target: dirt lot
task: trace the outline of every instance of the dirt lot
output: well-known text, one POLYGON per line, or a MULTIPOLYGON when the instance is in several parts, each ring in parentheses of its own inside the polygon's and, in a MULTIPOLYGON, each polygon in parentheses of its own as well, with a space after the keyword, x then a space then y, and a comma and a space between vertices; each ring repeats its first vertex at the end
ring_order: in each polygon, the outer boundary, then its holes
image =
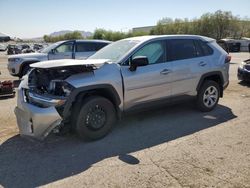
MULTIPOLYGON (((0 186, 7 187, 35 187, 39 186, 58 187, 176 187, 250 187, 250 85, 239 84, 236 76, 236 72, 239 62, 250 57, 248 53, 234 53, 230 70, 230 84, 216 109, 209 113, 203 113, 196 111, 192 104, 186 103, 128 117, 118 124, 113 132, 104 139, 94 142, 84 142, 71 135, 60 137, 52 135, 44 142, 31 141, 20 137, 17 130, 13 110, 16 103, 15 99, 0 99, 0 186)), ((6 56, 0 53, 0 69, 3 74, 0 79, 12 78, 8 75, 6 68, 6 56)))

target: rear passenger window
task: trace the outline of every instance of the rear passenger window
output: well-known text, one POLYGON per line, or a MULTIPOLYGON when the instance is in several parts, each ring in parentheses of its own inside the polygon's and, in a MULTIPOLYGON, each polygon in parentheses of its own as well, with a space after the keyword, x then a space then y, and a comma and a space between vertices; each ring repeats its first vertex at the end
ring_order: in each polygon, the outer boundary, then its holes
POLYGON ((197 54, 195 46, 193 40, 189 39, 175 39, 173 40, 167 40, 168 48, 168 55, 169 53, 168 60, 170 61, 186 59, 197 57, 197 54))
POLYGON ((213 54, 213 52, 212 48, 208 46, 205 42, 200 41, 201 46, 203 50, 205 56, 213 54))
POLYGON ((108 44, 106 43, 102 43, 86 42, 79 42, 77 43, 76 44, 76 52, 88 52, 97 51, 101 49, 102 48, 108 44))
POLYGON ((96 43, 96 51, 97 51, 106 46, 107 45, 109 44, 107 43, 96 43))
POLYGON ((194 40, 194 44, 195 42, 197 56, 200 57, 204 56, 204 53, 202 48, 200 44, 200 41, 198 40, 194 40))
POLYGON ((206 44, 206 43, 200 40, 195 40, 195 42, 197 50, 197 55, 200 56, 207 56, 213 54, 213 49, 206 44))

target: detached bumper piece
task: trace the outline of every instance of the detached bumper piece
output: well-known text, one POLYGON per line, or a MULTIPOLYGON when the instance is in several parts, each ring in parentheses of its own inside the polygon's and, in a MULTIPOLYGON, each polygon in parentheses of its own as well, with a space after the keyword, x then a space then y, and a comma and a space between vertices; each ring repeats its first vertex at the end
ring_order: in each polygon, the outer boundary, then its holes
POLYGON ((59 115, 55 107, 51 106, 46 108, 36 106, 25 101, 25 95, 22 88, 19 88, 18 91, 17 102, 17 106, 15 109, 15 113, 19 130, 21 136, 27 136, 42 140, 55 128, 60 125, 60 124, 62 120, 61 116, 59 115))
POLYGON ((250 70, 244 69, 239 67, 238 70, 238 74, 237 75, 239 80, 246 81, 250 81, 250 70))
POLYGON ((14 86, 12 81, 5 81, 1 82, 0 80, 0 97, 14 96, 15 94, 14 86))

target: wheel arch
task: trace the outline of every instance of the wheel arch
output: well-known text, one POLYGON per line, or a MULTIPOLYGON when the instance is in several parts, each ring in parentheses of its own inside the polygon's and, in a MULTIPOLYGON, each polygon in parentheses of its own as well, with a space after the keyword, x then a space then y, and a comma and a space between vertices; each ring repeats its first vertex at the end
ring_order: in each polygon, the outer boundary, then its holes
POLYGON ((215 71, 207 73, 206 73, 202 75, 197 86, 196 91, 198 92, 204 82, 204 81, 208 80, 212 80, 218 83, 220 88, 220 97, 223 97, 223 85, 224 81, 222 73, 219 71, 215 71))
POLYGON ((75 104, 82 103, 83 101, 86 97, 95 95, 104 97, 111 101, 115 108, 117 115, 118 118, 122 117, 121 116, 121 111, 119 107, 120 103, 121 105, 121 100, 118 93, 117 92, 113 86, 109 84, 100 84, 96 85, 86 86, 74 89, 71 94, 68 98, 63 111, 63 118, 70 118, 71 112, 74 111, 73 113, 78 111, 80 109, 74 109, 75 104))
POLYGON ((20 66, 19 72, 18 75, 20 76, 24 76, 22 75, 21 75, 23 71, 24 68, 29 65, 34 63, 41 62, 38 60, 26 60, 28 61, 24 61, 20 66))

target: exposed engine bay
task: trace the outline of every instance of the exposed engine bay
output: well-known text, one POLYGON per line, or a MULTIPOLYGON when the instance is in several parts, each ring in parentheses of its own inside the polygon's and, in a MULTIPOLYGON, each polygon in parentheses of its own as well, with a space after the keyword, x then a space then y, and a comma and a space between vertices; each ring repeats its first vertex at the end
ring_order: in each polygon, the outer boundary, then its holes
POLYGON ((52 95, 57 96, 64 97, 68 96, 70 92, 73 88, 74 87, 64 81, 66 79, 72 75, 81 73, 86 72, 90 72, 92 71, 96 68, 92 66, 78 65, 73 65, 75 66, 70 66, 51 68, 48 69, 44 68, 36 68, 31 71, 29 75, 28 85, 31 92, 32 92, 43 95, 52 95))

